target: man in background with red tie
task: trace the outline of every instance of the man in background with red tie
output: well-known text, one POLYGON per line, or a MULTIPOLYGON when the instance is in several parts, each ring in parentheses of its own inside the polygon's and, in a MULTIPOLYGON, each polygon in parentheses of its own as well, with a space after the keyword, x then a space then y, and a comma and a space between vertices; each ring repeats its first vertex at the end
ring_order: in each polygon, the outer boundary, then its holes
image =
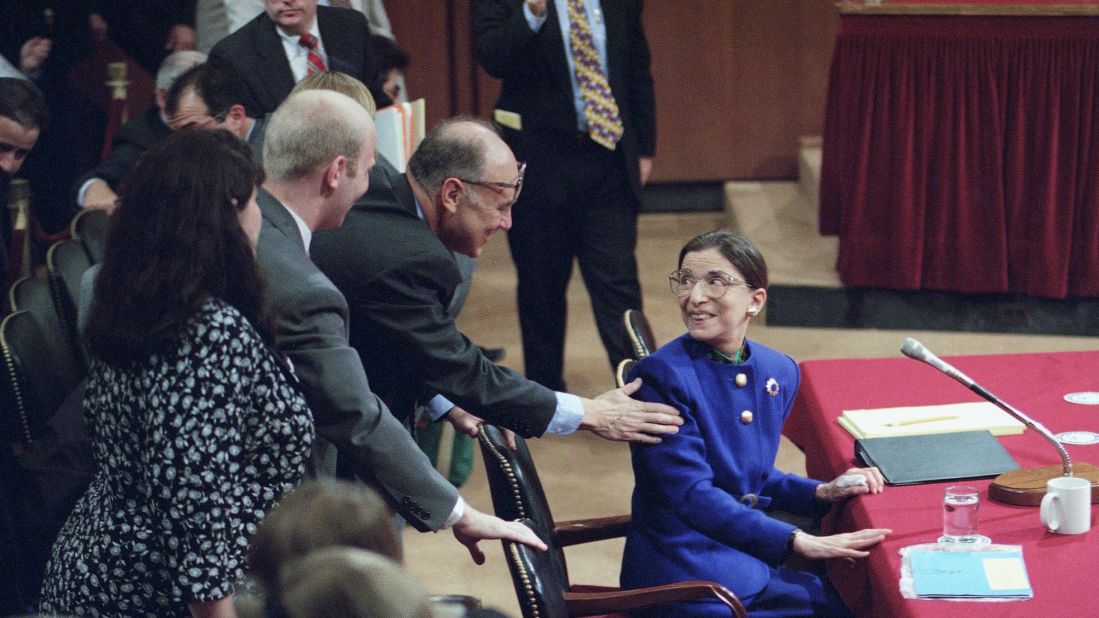
POLYGON ((507 237, 518 274, 518 298, 526 376, 554 390, 564 391, 563 360, 566 320, 566 290, 575 257, 592 300, 597 327, 612 368, 630 353, 622 318, 625 309, 642 307, 634 252, 637 238, 636 223, 641 187, 647 182, 655 149, 655 109, 649 50, 641 22, 642 0, 478 0, 475 6, 476 54, 483 68, 504 81, 494 117, 515 155, 528 163, 523 193, 513 211, 514 224, 507 237))
POLYGON ((245 84, 249 98, 245 106, 251 116, 258 117, 273 111, 288 95, 295 84, 310 73, 329 70, 347 73, 365 83, 381 108, 391 102, 381 89, 383 80, 368 41, 370 29, 362 12, 343 8, 317 6, 317 0, 265 0, 263 12, 215 45, 209 55, 209 63, 237 77, 245 84))

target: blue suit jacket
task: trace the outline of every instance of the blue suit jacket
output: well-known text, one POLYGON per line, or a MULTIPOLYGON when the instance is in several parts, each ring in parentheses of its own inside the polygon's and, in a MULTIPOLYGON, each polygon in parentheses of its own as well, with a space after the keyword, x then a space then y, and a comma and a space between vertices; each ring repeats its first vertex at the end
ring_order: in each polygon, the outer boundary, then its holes
POLYGON ((774 469, 781 430, 799 386, 799 369, 791 358, 755 342, 748 342, 750 358, 741 365, 722 364, 708 358, 710 347, 683 334, 637 364, 631 377, 642 376, 644 385, 635 398, 666 403, 679 409, 685 422, 677 435, 665 436, 659 445, 631 445, 636 484, 632 501, 632 526, 626 542, 621 580, 624 589, 690 580, 715 580, 745 599, 764 589, 770 576, 769 566, 777 566, 785 559, 787 542, 794 526, 769 517, 762 510, 775 509, 804 514, 818 514, 821 508, 812 498, 818 482, 774 469), (747 381, 743 388, 736 385, 736 375, 745 374, 747 381), (743 411, 751 411, 751 423, 742 423, 743 411), (748 505, 753 501, 749 493, 759 497, 755 509, 748 505))

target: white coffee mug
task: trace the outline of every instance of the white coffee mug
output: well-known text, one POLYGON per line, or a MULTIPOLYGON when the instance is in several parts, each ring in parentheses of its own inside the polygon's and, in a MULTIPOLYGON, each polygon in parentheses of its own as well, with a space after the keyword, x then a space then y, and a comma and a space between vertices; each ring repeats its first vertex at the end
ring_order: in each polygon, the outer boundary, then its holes
POLYGON ((1086 478, 1061 476, 1051 479, 1047 483, 1047 492, 1041 501, 1040 511, 1041 521, 1049 531, 1060 534, 1080 534, 1090 530, 1091 516, 1091 482, 1086 478))

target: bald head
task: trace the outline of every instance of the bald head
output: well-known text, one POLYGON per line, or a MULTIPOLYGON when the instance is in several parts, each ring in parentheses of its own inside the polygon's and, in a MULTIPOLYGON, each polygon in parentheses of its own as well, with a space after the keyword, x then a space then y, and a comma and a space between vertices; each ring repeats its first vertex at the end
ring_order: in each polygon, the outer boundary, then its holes
POLYGON ((487 166, 515 161, 513 155, 492 124, 476 118, 458 117, 443 122, 432 129, 417 148, 408 164, 408 173, 428 192, 435 192, 448 177, 475 179, 481 178, 487 166))
POLYGON ((409 173, 428 204, 421 203, 425 211, 425 219, 440 240, 448 249, 474 257, 478 256, 493 234, 511 227, 511 210, 521 185, 522 173, 510 149, 501 139, 494 126, 478 119, 456 118, 445 122, 433 129, 420 144, 408 165, 409 173))
POLYGON ((294 181, 308 177, 323 169, 336 158, 342 156, 348 159, 350 169, 355 170, 363 152, 373 153, 375 141, 375 128, 369 113, 348 96, 329 90, 310 90, 292 94, 275 111, 266 132, 263 154, 264 165, 269 179, 281 181, 294 181))

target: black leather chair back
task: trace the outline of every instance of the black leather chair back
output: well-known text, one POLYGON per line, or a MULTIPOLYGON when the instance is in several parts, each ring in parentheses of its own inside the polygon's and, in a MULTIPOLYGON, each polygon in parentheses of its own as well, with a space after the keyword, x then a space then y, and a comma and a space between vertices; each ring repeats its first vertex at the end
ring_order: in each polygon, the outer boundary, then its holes
POLYGON ((86 372, 82 351, 79 346, 74 347, 69 340, 67 330, 55 306, 49 284, 35 277, 24 277, 15 282, 10 291, 10 300, 13 311, 25 310, 32 314, 43 334, 42 344, 46 347, 62 379, 58 387, 70 391, 86 372))
POLYGON ((66 337, 83 360, 83 351, 80 343, 77 306, 79 299, 81 277, 92 265, 80 240, 68 239, 57 242, 47 251, 47 264, 48 276, 55 306, 65 328, 66 337))
POLYGON ((509 449, 502 431, 497 427, 486 424, 481 427, 478 438, 486 469, 495 515, 505 520, 526 519, 532 521, 532 527, 550 546, 545 553, 553 568, 555 577, 563 584, 562 590, 567 589, 569 581, 563 550, 554 543, 552 533, 555 523, 534 463, 524 439, 516 435, 517 451, 509 449))
POLYGON ((53 368, 49 352, 43 344, 44 335, 33 317, 28 311, 17 311, 7 316, 0 324, 0 352, 3 358, 3 370, 0 382, 0 395, 4 402, 2 419, 4 444, 13 444, 20 450, 27 448, 41 432, 50 412, 59 407, 68 391, 56 387, 54 383, 58 376, 53 368))
MULTIPOLYGON (((557 573, 550 552, 543 552, 521 544, 504 540, 503 544, 504 552, 512 578, 520 608, 524 618, 565 618, 569 615, 563 594, 568 585, 557 573)), ((532 529, 548 544, 553 545, 547 531, 530 519, 519 520, 532 529)))
POLYGON ((90 210, 84 209, 75 216, 70 225, 71 236, 81 242, 91 263, 96 264, 102 261, 105 246, 111 217, 102 210, 90 210))
POLYGON ((625 327, 635 359, 641 359, 650 354, 658 348, 651 328, 645 316, 639 309, 627 309, 624 315, 625 327))

